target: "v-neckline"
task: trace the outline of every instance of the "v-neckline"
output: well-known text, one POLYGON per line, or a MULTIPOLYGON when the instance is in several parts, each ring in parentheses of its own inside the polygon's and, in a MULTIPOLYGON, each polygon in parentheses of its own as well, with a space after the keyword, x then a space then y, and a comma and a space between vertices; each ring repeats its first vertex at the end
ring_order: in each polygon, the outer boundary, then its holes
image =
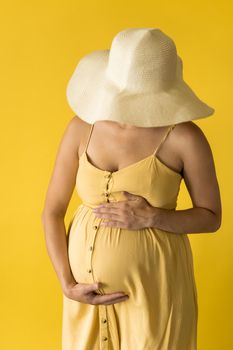
POLYGON ((115 171, 111 171, 105 170, 99 168, 94 165, 89 161, 88 156, 86 151, 84 151, 80 157, 80 159, 84 156, 86 161, 89 166, 97 171, 102 172, 100 173, 105 173, 113 175, 118 174, 122 172, 140 164, 152 158, 152 160, 156 161, 159 163, 169 171, 174 174, 182 178, 182 175, 176 171, 172 169, 166 165, 161 161, 159 159, 154 153, 138 161, 128 165, 128 166, 122 168, 115 171))

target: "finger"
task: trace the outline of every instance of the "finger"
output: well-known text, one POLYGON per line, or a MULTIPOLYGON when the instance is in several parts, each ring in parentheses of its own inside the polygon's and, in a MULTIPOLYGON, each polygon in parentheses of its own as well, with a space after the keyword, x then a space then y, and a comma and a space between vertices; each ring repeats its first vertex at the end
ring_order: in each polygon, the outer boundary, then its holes
POLYGON ((104 304, 106 305, 119 303, 120 302, 128 300, 130 298, 127 296, 123 296, 125 297, 118 298, 114 300, 105 302, 104 304))
POLYGON ((117 201, 119 202, 114 202, 101 204, 96 207, 97 209, 100 208, 109 208, 107 209, 115 208, 119 208, 121 204, 120 205, 121 201, 117 201))
POLYGON ((108 211, 97 211, 99 212, 95 212, 95 214, 97 217, 106 218, 114 219, 118 220, 121 216, 121 214, 119 213, 115 213, 108 211))
POLYGON ((100 282, 95 282, 97 283, 89 284, 84 284, 84 294, 87 294, 93 292, 98 289, 100 288, 101 284, 100 282))
POLYGON ((122 291, 118 291, 118 292, 105 293, 104 295, 110 296, 119 297, 127 295, 128 294, 122 291))
POLYGON ((119 208, 102 208, 98 209, 98 211, 94 211, 93 209, 93 213, 98 215, 99 214, 103 215, 107 214, 108 215, 112 215, 116 217, 118 217, 120 215, 119 208))
POLYGON ((124 228, 128 228, 128 226, 123 222, 119 221, 107 220, 109 221, 104 221, 100 223, 100 226, 104 226, 117 227, 124 228))
POLYGON ((123 207, 127 201, 128 200, 124 201, 126 200, 122 201, 118 201, 109 203, 102 204, 97 206, 98 207, 93 208, 93 211, 97 210, 102 212, 102 210, 106 211, 107 210, 109 212, 114 212, 118 213, 116 212, 123 207))
MULTIPOLYGON (((93 295, 95 296, 91 299, 95 302, 93 303, 102 304, 108 304, 115 303, 119 301, 125 300, 129 298, 127 295, 118 295, 118 296, 110 294, 107 294, 103 295, 93 295)), ((116 294, 115 292, 114 294, 116 294)))

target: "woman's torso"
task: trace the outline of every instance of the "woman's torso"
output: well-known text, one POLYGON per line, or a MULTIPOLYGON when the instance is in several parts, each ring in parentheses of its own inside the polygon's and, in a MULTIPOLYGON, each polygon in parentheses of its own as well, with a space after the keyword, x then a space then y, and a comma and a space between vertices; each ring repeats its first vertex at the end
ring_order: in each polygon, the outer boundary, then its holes
POLYGON ((76 188, 82 203, 77 209, 68 229, 69 241, 69 257, 72 270, 77 281, 90 284, 94 281, 101 281, 104 285, 100 292, 107 292, 121 290, 131 291, 132 271, 149 283, 151 276, 151 266, 158 267, 158 262, 165 261, 164 269, 166 269, 179 254, 185 255, 190 248, 187 235, 176 233, 171 233, 155 228, 146 228, 138 230, 130 230, 117 227, 99 226, 102 219, 95 216, 91 209, 103 202, 109 203, 126 199, 121 192, 126 191, 144 197, 151 206, 175 210, 182 177, 180 173, 176 172, 160 161, 157 157, 158 150, 175 125, 168 127, 161 141, 152 154, 134 163, 115 171, 102 170, 92 164, 88 158, 87 148, 93 128, 92 124, 85 149, 79 160, 79 167, 76 178, 76 188))
POLYGON ((116 200, 123 200, 122 191, 125 190, 134 194, 142 196, 147 199, 152 206, 157 206, 170 209, 176 207, 176 202, 182 177, 181 173, 174 170, 163 162, 157 155, 159 151, 171 132, 176 126, 172 125, 166 129, 164 134, 157 146, 152 153, 138 161, 134 162, 115 171, 104 170, 96 166, 91 162, 87 151, 94 128, 94 124, 91 126, 87 142, 79 160, 79 167, 76 178, 76 189, 83 203, 95 206, 103 202, 110 202, 116 200))

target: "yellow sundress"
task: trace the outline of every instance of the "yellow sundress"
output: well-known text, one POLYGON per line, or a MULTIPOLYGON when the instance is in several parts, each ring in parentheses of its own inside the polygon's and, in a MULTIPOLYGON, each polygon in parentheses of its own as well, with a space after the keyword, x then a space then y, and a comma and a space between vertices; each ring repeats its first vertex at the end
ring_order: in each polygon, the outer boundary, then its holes
POLYGON ((143 196, 152 206, 167 209, 176 209, 182 175, 164 164, 157 156, 158 150, 175 124, 169 126, 163 138, 153 153, 139 161, 116 171, 101 170, 91 163, 87 154, 87 148, 94 125, 92 123, 85 149, 79 160, 79 166, 76 178, 76 187, 78 194, 82 201, 76 210, 69 224, 67 235, 69 261, 74 278, 80 283, 87 283, 102 282, 103 286, 97 292, 101 294, 119 291, 125 291, 130 297, 125 301, 109 305, 94 305, 82 303, 68 298, 63 294, 62 332, 62 350, 196 350, 197 342, 197 326, 198 314, 197 291, 194 274, 192 249, 187 234, 174 233, 151 227, 135 230, 106 226, 100 226, 100 222, 105 219, 98 218, 91 209, 104 202, 127 200, 121 192, 125 190, 136 195, 143 196))

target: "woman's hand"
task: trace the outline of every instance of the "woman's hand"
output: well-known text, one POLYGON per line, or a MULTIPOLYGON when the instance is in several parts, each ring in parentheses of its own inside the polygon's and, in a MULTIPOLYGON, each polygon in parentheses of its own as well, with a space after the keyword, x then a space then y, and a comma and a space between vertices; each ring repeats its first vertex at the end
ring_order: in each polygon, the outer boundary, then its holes
POLYGON ((136 230, 141 229, 146 227, 150 227, 151 220, 155 214, 155 209, 157 208, 151 206, 145 198, 125 191, 123 193, 127 199, 126 201, 123 201, 107 203, 102 204, 95 208, 93 210, 97 217, 107 219, 109 220, 100 223, 101 226, 111 226, 130 229, 131 230, 136 230))
POLYGON ((65 290, 64 293, 66 297, 73 300, 88 304, 97 305, 102 304, 106 305, 118 303, 122 301, 126 300, 130 297, 129 296, 123 292, 108 293, 108 294, 101 295, 96 293, 95 291, 102 286, 100 282, 91 284, 81 283, 72 282, 65 290))

